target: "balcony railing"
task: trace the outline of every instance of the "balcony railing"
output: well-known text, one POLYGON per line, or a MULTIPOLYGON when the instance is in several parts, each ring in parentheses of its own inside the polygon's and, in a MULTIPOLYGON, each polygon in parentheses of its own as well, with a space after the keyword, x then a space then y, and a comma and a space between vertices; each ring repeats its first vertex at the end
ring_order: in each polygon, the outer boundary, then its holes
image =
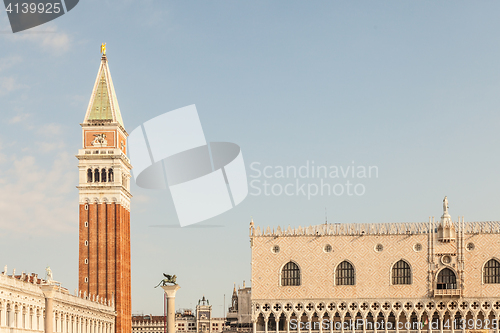
POLYGON ((435 289, 434 292, 434 296, 460 296, 461 294, 461 289, 435 289))

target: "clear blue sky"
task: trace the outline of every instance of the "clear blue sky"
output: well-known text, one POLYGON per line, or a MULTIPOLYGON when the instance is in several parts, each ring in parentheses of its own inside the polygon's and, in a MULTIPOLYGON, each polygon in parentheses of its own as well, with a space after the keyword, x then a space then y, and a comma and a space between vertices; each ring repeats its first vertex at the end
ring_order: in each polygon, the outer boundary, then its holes
MULTIPOLYGON (((162 313, 162 292, 155 288, 163 272, 176 274, 182 288, 177 295, 178 308, 192 308, 204 294, 214 306, 215 314, 221 316, 225 293, 227 307, 233 282, 250 284, 250 252, 248 230, 251 215, 259 226, 294 226, 324 223, 326 207, 329 222, 420 222, 442 214, 442 199, 447 194, 453 218, 464 215, 467 221, 500 220, 499 172, 500 78, 499 1, 420 1, 112 1, 83 0, 71 12, 42 27, 12 35, 5 12, 0 12, 0 267, 43 274, 45 266, 50 265, 56 278, 72 291, 77 286, 78 264, 77 151, 81 145, 81 126, 100 61, 99 44, 107 42, 109 62, 125 125, 129 132, 156 115, 191 104, 197 106, 207 140, 235 142, 241 146, 249 176, 256 174, 249 167, 254 161, 263 166, 301 166, 307 163, 329 166, 378 166, 378 178, 350 180, 354 183, 362 183, 366 190, 364 196, 250 196, 236 208, 201 224, 206 228, 170 228, 154 226, 179 224, 168 192, 132 188, 132 265, 133 313, 162 313)), ((285 185, 297 179, 270 179, 272 183, 285 185)), ((345 179, 326 179, 330 184, 345 183, 345 179)))

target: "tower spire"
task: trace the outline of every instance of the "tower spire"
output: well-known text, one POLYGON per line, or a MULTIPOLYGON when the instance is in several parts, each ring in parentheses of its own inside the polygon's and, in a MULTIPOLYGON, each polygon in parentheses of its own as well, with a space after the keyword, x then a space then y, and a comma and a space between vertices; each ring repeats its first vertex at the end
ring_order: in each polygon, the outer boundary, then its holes
POLYGON ((101 45, 101 54, 102 52, 101 62, 88 106, 83 124, 94 124, 98 125, 118 123, 124 130, 124 126, 120 110, 108 64, 106 53, 106 45, 105 43, 101 45))

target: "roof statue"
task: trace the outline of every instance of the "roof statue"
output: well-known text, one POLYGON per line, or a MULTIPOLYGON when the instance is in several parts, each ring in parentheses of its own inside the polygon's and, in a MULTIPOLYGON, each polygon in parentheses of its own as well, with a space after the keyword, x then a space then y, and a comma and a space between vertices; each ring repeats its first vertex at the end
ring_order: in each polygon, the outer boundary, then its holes
POLYGON ((52 271, 48 265, 46 268, 46 270, 47 282, 49 283, 53 282, 53 278, 52 271))
POLYGON ((443 200, 443 212, 444 212, 443 214, 444 216, 449 215, 448 210, 449 207, 448 202, 447 196, 445 196, 443 200))
POLYGON ((441 226, 447 228, 453 227, 452 226, 452 222, 451 217, 448 210, 449 208, 447 196, 445 196, 443 200, 443 214, 441 218, 441 226))
POLYGON ((451 217, 448 210, 449 208, 447 196, 445 196, 443 200, 443 214, 441 217, 441 221, 438 227, 438 240, 442 242, 448 242, 455 241, 456 236, 455 227, 451 217))
POLYGON ((101 52, 104 57, 106 54, 106 43, 102 43, 101 46, 101 52))

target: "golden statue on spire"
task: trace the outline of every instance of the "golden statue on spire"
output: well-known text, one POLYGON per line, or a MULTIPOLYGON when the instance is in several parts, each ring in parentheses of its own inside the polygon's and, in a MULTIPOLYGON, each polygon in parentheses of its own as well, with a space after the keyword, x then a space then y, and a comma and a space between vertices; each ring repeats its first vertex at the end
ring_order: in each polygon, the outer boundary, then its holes
POLYGON ((102 43, 101 46, 101 52, 104 57, 106 54, 106 43, 102 43))

